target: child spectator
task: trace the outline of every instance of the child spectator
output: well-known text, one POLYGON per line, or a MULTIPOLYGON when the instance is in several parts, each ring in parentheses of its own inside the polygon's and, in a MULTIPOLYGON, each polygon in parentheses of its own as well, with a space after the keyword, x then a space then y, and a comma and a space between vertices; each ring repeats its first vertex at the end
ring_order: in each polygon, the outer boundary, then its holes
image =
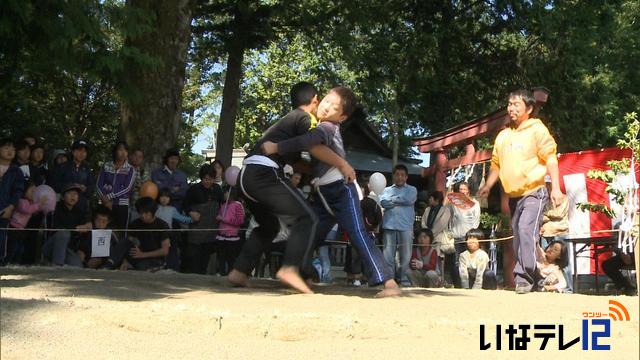
POLYGON ((45 149, 43 143, 37 143, 32 146, 30 156, 31 168, 32 172, 31 174, 31 178, 34 182, 36 186, 40 185, 45 184, 48 177, 48 171, 46 163, 44 160, 45 156, 45 149))
POLYGON ((545 292, 564 292, 567 287, 567 282, 562 270, 568 265, 569 261, 568 249, 566 243, 561 240, 552 240, 544 251, 538 244, 537 251, 537 267, 541 278, 538 282, 538 290, 545 292))
POLYGON ((15 147, 16 153, 14 161, 15 165, 19 167, 23 174, 24 179, 25 183, 31 179, 32 173, 32 167, 30 164, 30 156, 31 150, 29 145, 25 140, 20 140, 16 142, 15 147))
POLYGON ((166 222, 170 229, 172 228, 172 224, 174 220, 180 223, 189 224, 199 221, 199 213, 194 211, 190 213, 190 217, 179 212, 175 207, 170 205, 171 201, 171 193, 169 189, 165 188, 159 191, 158 198, 158 208, 155 214, 157 218, 158 218, 166 222))
POLYGON ((93 174, 89 166, 85 161, 88 153, 88 145, 86 141, 82 140, 77 140, 72 145, 72 151, 73 161, 68 161, 60 165, 55 171, 51 186, 60 194, 66 185, 71 184, 75 184, 80 191, 79 196, 78 205, 86 211, 89 212, 89 198, 94 192, 95 183, 93 174))
MULTIPOLYGON (((10 227, 16 229, 24 229, 34 213, 38 212, 48 199, 43 196, 38 203, 34 202, 33 197, 34 190, 36 187, 35 182, 31 181, 27 183, 23 196, 18 202, 18 206, 13 212, 10 222, 10 227)), ((8 237, 7 251, 8 253, 6 261, 9 263, 20 263, 25 249, 25 243, 31 234, 27 231, 12 231, 8 237)))
POLYGON ((126 229, 129 222, 129 199, 135 176, 135 170, 128 164, 128 145, 124 142, 120 141, 115 144, 112 149, 112 162, 105 163, 101 169, 98 177, 96 190, 102 201, 103 205, 110 209, 112 214, 113 220, 117 229, 126 229))
POLYGON ((170 241, 167 224, 155 216, 157 209, 157 204, 152 198, 142 197, 136 203, 136 209, 140 217, 133 222, 129 227, 130 231, 128 239, 124 239, 117 244, 116 248, 112 253, 109 259, 103 266, 103 268, 112 269, 118 267, 122 270, 127 270, 131 269, 153 271, 159 269, 165 265, 165 258, 169 253, 170 246, 170 241), (135 230, 144 230, 139 232, 135 230))
POLYGON ((244 222, 245 218, 245 214, 243 206, 237 199, 238 198, 237 189, 234 187, 227 187, 223 193, 224 203, 221 204, 220 209, 216 218, 219 222, 219 231, 216 238, 218 241, 218 252, 220 261, 219 266, 221 275, 226 276, 232 267, 241 250, 242 245, 239 235, 239 228, 244 222))
POLYGON ((151 177, 152 181, 156 184, 159 189, 168 188, 171 192, 172 201, 171 205, 176 207, 178 210, 182 210, 183 200, 184 200, 188 189, 187 178, 185 173, 177 168, 180 162, 180 155, 178 151, 174 149, 167 150, 163 159, 163 167, 157 169, 152 172, 151 177))
POLYGON ((478 289, 495 290, 497 287, 497 281, 494 273, 488 269, 489 257, 487 253, 480 248, 479 240, 483 240, 484 236, 482 231, 478 229, 472 229, 466 233, 467 250, 460 254, 459 265, 459 271, 462 289, 478 289))
POLYGON ((430 246, 433 239, 433 233, 428 229, 420 229, 416 234, 416 238, 418 246, 413 248, 408 276, 413 286, 424 287, 439 287, 441 284, 441 279, 440 270, 438 264, 438 258, 437 251, 430 246))
POLYGON ((11 139, 5 138, 0 141, 0 266, 5 264, 7 237, 7 227, 14 210, 23 194, 24 188, 24 178, 22 173, 18 167, 12 164, 15 154, 15 148, 11 139))
MULTIPOLYGON (((82 238, 79 248, 76 253, 87 268, 97 269, 110 257, 92 257, 92 243, 93 239, 90 233, 89 235, 82 238)), ((107 207, 100 205, 95 211, 93 215, 93 230, 106 230, 110 221, 111 211, 107 207)), ((112 232, 110 243, 110 253, 114 252, 118 241, 116 235, 112 232)))
POLYGON ((50 260, 53 264, 61 266, 65 264, 79 267, 83 266, 81 259, 76 253, 79 243, 80 237, 90 231, 92 227, 88 210, 79 204, 81 189, 78 184, 70 184, 62 188, 62 200, 59 201, 52 216, 51 227, 60 229, 77 230, 75 231, 58 231, 48 238, 44 245, 42 250, 45 257, 50 260))

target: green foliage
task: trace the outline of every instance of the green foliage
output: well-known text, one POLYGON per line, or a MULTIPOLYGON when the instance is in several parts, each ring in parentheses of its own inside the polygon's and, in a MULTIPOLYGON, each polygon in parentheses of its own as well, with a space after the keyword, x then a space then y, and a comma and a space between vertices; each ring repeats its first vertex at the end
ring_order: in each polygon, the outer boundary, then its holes
POLYGON ((496 231, 500 232, 509 231, 510 218, 506 215, 501 213, 493 214, 486 212, 482 212, 480 218, 480 227, 483 229, 489 230, 496 226, 496 231))

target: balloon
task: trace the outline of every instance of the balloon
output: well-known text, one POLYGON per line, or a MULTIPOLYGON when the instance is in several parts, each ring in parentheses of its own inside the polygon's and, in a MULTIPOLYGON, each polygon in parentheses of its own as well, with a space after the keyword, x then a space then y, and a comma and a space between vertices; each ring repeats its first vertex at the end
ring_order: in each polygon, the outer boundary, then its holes
POLYGON ((369 179, 369 189, 375 193, 375 194, 380 195, 385 188, 387 183, 386 178, 382 173, 376 172, 371 175, 369 179))
POLYGON ((50 186, 46 185, 38 185, 34 190, 33 197, 34 203, 40 203, 42 198, 46 198, 46 202, 41 207, 41 209, 45 214, 54 211, 56 206, 56 202, 57 196, 54 190, 50 186))
POLYGON ((153 181, 149 180, 145 182, 144 182, 140 189, 139 194, 140 197, 149 197, 155 200, 157 198, 158 194, 158 187, 153 181))
POLYGON ((235 186, 237 183, 238 173, 239 175, 240 169, 236 166, 231 166, 225 170, 225 181, 231 186, 235 186))

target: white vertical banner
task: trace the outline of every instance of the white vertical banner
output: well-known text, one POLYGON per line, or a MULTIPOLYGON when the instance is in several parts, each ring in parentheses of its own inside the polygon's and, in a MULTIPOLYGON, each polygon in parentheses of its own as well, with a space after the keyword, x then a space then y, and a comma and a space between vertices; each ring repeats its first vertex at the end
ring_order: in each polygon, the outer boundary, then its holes
MULTIPOLYGON (((590 223, 590 212, 577 209, 576 204, 580 203, 584 203, 588 201, 585 173, 563 175, 564 182, 569 204, 568 214, 569 228, 569 233, 576 237, 589 237, 591 232, 590 223)), ((577 274, 591 274, 590 249, 585 249, 585 251, 580 253, 576 259, 577 265, 577 274)), ((578 250, 584 245, 577 244, 578 250)), ((571 262, 573 262, 573 256, 570 256, 571 262)))
POLYGON ((112 230, 92 230, 92 248, 91 257, 108 257, 110 254, 110 242, 111 238, 112 230))

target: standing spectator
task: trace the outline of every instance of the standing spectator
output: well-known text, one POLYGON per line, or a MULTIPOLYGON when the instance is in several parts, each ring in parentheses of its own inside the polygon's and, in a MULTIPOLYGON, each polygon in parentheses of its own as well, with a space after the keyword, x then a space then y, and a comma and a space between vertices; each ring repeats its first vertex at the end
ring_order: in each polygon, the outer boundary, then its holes
POLYGON ((480 248, 479 240, 483 240, 484 236, 482 231, 478 229, 472 229, 466 234, 467 250, 460 254, 459 271, 462 288, 467 289, 478 289, 495 290, 497 286, 495 274, 488 268, 489 258, 488 254, 480 248))
MULTIPOLYGON (((200 182, 191 186, 188 191, 184 204, 185 211, 188 213, 195 212, 199 213, 199 222, 191 225, 191 229, 207 229, 216 228, 218 223, 216 219, 219 207, 222 200, 222 191, 219 185, 215 183, 216 172, 214 166, 209 164, 204 164, 199 171, 200 182)), ((188 233, 186 247, 183 257, 183 267, 186 272, 202 274, 205 274, 211 254, 215 251, 215 232, 211 231, 193 231, 188 233)))
POLYGON ((2 230, 7 228, 13 213, 24 191, 24 176, 18 167, 12 164, 15 154, 15 148, 12 140, 5 138, 0 141, 0 266, 5 265, 7 238, 7 230, 2 230))
POLYGON ((421 229, 417 232, 416 239, 419 246, 413 249, 411 261, 410 265, 411 269, 408 273, 410 279, 413 286, 424 287, 439 287, 441 283, 441 279, 437 252, 435 250, 431 245, 433 238, 433 233, 427 229, 421 229))
POLYGON ((485 186, 478 191, 478 197, 486 197, 499 178, 504 189, 510 199, 509 206, 512 214, 513 246, 516 256, 516 263, 513 271, 516 293, 520 294, 529 293, 533 287, 536 273, 536 245, 538 241, 544 206, 550 200, 544 179, 547 171, 551 178, 551 198, 555 206, 561 204, 563 197, 560 187, 557 154, 557 145, 546 126, 539 119, 531 118, 536 101, 531 92, 526 90, 519 90, 509 94, 507 110, 511 119, 510 126, 500 131, 495 141, 491 162, 491 171, 485 186))
POLYGON ((165 263, 165 257, 169 254, 170 242, 167 224, 155 216, 157 209, 157 204, 152 198, 146 197, 142 197, 135 204, 140 217, 131 224, 130 229, 132 232, 128 239, 124 239, 119 241, 115 249, 103 267, 109 269, 119 268, 122 270, 127 270, 132 269, 146 271, 152 271, 157 270, 163 267, 165 263))
POLYGON ((128 162, 128 145, 124 142, 120 141, 115 144, 112 149, 112 161, 104 164, 98 176, 96 191, 101 200, 103 205, 110 209, 116 229, 125 229, 128 227, 130 194, 135 177, 135 170, 128 162))
MULTIPOLYGON (((132 187, 130 200, 130 204, 134 204, 140 197, 139 193, 143 183, 150 179, 150 172, 144 164, 144 152, 140 149, 136 149, 130 153, 129 164, 133 167, 135 171, 134 182, 132 187)), ((135 206, 130 206, 130 222, 138 218, 137 210, 135 210, 135 206)))
POLYGON ((79 196, 78 205, 89 213, 89 197, 94 193, 95 182, 93 174, 86 161, 88 153, 88 143, 83 140, 77 140, 72 145, 72 154, 73 160, 61 164, 54 172, 52 186, 56 192, 61 193, 67 184, 75 184, 80 191, 79 196))
POLYGON ((171 191, 172 203, 170 204, 180 210, 182 210, 182 203, 185 198, 188 187, 186 174, 177 168, 181 159, 178 151, 174 149, 167 150, 163 159, 164 166, 157 169, 152 172, 151 177, 152 181, 157 185, 158 189, 167 188, 171 191))
POLYGON ((161 189, 158 194, 158 207, 155 216, 160 219, 166 222, 170 229, 174 228, 173 227, 173 222, 176 221, 183 224, 190 224, 199 221, 199 213, 195 212, 191 212, 190 216, 185 215, 181 213, 174 207, 170 205, 171 201, 171 192, 167 189, 161 189))
MULTIPOLYGON (((421 224, 422 228, 431 230, 434 236, 433 240, 438 239, 439 235, 448 229, 451 217, 451 210, 449 206, 443 205, 444 197, 442 191, 434 191, 428 198, 428 206, 425 210, 421 219, 421 224)), ((439 244, 434 243, 439 257, 444 258, 443 275, 446 282, 460 288, 459 276, 458 271, 455 265, 455 253, 445 254, 439 244)))
MULTIPOLYGON (((69 159, 68 155, 66 151, 61 149, 55 149, 52 153, 51 162, 52 160, 52 171, 55 171, 58 167, 64 163, 66 163, 69 159)), ((48 175, 52 176, 52 172, 48 175)))
MULTIPOLYGON (((458 192, 471 200, 474 205, 469 209, 457 206, 454 202, 450 204, 451 210, 451 231, 455 241, 455 264, 454 269, 457 269, 459 264, 459 254, 466 250, 466 245, 464 241, 466 234, 469 230, 478 228, 480 224, 481 211, 479 202, 470 196, 469 184, 466 182, 462 182, 457 185, 458 192)), ((454 276, 454 286, 458 282, 454 276)))
POLYGON ((380 204, 385 210, 382 221, 384 245, 384 256, 386 261, 392 272, 395 272, 397 281, 406 286, 411 286, 406 273, 409 269, 413 239, 413 226, 415 217, 414 204, 417 198, 417 192, 416 188, 410 185, 406 184, 408 177, 408 170, 406 166, 400 164, 394 167, 393 176, 394 184, 384 190, 380 196, 380 204), (396 268, 395 258, 398 245, 400 248, 399 252, 400 258, 400 266, 396 268))
POLYGON ((48 176, 48 170, 45 160, 44 162, 45 154, 45 150, 44 145, 40 143, 36 143, 36 144, 32 146, 30 155, 31 169, 32 173, 31 178, 34 182, 36 186, 41 185, 46 183, 48 176))
POLYGON ((244 222, 245 218, 245 214, 243 206, 238 200, 237 188, 233 187, 227 187, 224 192, 224 202, 221 206, 216 218, 219 222, 219 231, 216 237, 219 251, 220 267, 219 265, 221 275, 226 276, 231 269, 235 261, 241 250, 242 245, 239 235, 239 228, 244 222))
POLYGON ((82 261, 76 252, 79 247, 79 242, 83 234, 89 232, 92 228, 90 215, 87 209, 79 205, 80 195, 82 190, 78 184, 70 184, 62 188, 62 200, 59 201, 52 216, 53 220, 49 222, 52 228, 63 229, 68 229, 55 232, 52 236, 49 237, 43 246, 43 253, 46 259, 50 260, 53 264, 61 266, 65 264, 78 267, 83 267, 82 261))
POLYGON ((28 182, 31 178, 32 171, 33 169, 30 163, 30 156, 31 150, 29 145, 25 140, 20 140, 15 143, 16 155, 14 160, 14 164, 19 167, 22 172, 25 183, 28 182))
POLYGON ((224 184, 224 179, 225 167, 223 163, 219 160, 215 159, 211 164, 216 172, 216 178, 214 179, 214 183, 220 186, 221 190, 224 184))

